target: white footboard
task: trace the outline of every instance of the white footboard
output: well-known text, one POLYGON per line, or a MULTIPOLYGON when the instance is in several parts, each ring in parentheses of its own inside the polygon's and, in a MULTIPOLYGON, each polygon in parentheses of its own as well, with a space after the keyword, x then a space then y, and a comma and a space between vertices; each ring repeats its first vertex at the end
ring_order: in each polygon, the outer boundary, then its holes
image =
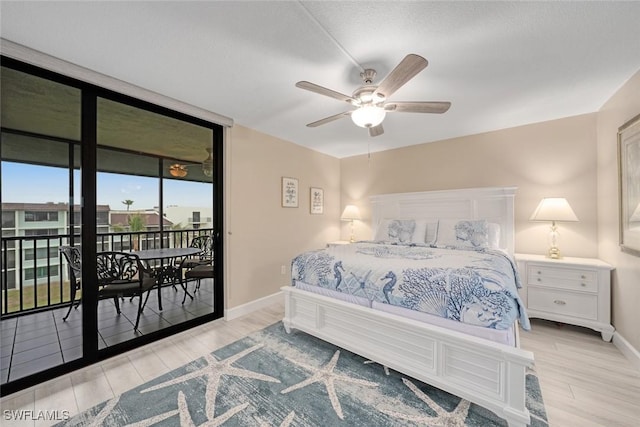
POLYGON ((510 426, 525 426, 531 420, 525 405, 525 369, 533 364, 533 353, 402 317, 303 291, 288 286, 282 288, 285 298, 285 315, 283 322, 288 333, 293 327, 386 366, 411 377, 420 380, 486 408, 507 420, 510 426))

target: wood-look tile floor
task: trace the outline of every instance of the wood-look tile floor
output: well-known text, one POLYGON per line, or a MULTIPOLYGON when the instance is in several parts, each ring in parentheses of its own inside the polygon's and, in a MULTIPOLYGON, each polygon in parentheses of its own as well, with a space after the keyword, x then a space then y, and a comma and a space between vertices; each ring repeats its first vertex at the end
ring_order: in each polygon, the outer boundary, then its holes
MULTIPOLYGON (((640 374, 613 344, 602 341, 599 334, 587 329, 533 319, 533 331, 521 334, 522 347, 535 353, 537 375, 540 379, 543 395, 551 427, 580 427, 603 426, 609 427, 640 426, 640 374)), ((40 411, 67 410, 72 416, 116 395, 139 385, 262 328, 280 320, 283 314, 283 304, 277 304, 229 322, 219 320, 176 335, 6 397, 1 400, 3 426, 43 426, 55 423, 44 421, 20 421, 8 420, 5 411, 20 410, 40 411)))

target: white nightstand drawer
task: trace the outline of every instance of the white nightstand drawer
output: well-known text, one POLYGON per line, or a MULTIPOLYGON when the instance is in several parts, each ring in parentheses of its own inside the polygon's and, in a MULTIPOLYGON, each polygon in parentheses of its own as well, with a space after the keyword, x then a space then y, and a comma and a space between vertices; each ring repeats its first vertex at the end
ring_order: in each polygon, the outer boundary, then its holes
POLYGON ((572 290, 576 290, 594 292, 598 292, 598 280, 597 271, 574 268, 548 266, 546 265, 528 264, 527 273, 527 284, 572 290))
POLYGON ((598 320, 598 299, 597 295, 584 294, 568 292, 557 290, 532 287, 528 287, 528 308, 541 311, 593 320, 598 320))

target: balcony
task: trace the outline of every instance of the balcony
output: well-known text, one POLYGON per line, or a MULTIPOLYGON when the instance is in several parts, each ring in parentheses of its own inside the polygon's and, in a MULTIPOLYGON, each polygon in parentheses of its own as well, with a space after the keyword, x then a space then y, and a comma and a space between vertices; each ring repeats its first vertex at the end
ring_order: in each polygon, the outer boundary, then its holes
MULTIPOLYGON (((0 383, 5 383, 82 357, 82 305, 72 310, 68 320, 62 321, 70 305, 70 286, 66 262, 58 251, 58 247, 71 244, 72 236, 68 235, 6 237, 2 239, 1 252, 2 269, 0 275, 2 281, 1 322, 2 344, 0 352, 0 383)), ((197 293, 191 283, 187 285, 194 297, 182 304, 184 294, 180 288, 174 290, 169 284, 161 289, 163 311, 158 310, 157 291, 151 292, 140 320, 138 332, 133 329, 137 312, 137 300, 132 301, 127 298, 120 301, 121 315, 117 314, 113 300, 100 300, 98 307, 98 348, 102 349, 213 312, 213 279, 203 279, 197 293)), ((149 231, 98 234, 98 251, 114 250, 127 251, 133 248, 152 249, 163 247, 187 247, 194 236, 211 233, 211 229, 193 230, 149 231)), ((79 235, 72 238, 78 245, 79 235)))

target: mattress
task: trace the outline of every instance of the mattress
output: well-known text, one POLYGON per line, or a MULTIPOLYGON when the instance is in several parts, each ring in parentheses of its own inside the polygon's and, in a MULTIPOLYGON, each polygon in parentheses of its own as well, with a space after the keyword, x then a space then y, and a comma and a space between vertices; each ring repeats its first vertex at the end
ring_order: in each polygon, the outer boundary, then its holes
POLYGON ((518 319, 525 330, 530 328, 523 304, 519 297, 517 289, 519 281, 513 260, 503 252, 494 250, 464 250, 449 248, 436 248, 423 245, 403 245, 374 242, 360 242, 350 245, 340 245, 301 254, 292 260, 292 278, 294 287, 299 282, 338 293, 349 295, 361 304, 373 307, 374 303, 399 307, 479 327, 500 330, 509 330, 518 319))

